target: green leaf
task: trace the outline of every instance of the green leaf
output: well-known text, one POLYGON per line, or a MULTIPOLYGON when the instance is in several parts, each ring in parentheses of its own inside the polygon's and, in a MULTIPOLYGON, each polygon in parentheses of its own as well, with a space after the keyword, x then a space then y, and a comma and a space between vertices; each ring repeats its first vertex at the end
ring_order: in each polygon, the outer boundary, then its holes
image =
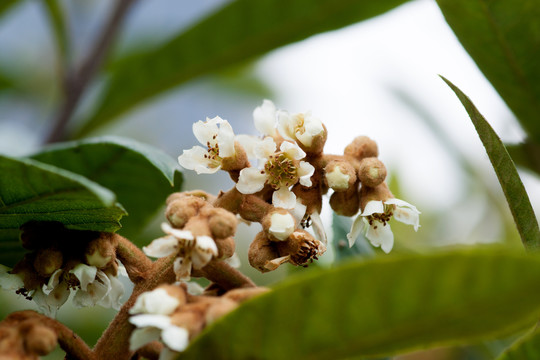
MULTIPOLYGON (((128 216, 122 219, 122 228, 121 233, 129 237, 138 233, 148 221, 165 203, 166 197, 174 191, 175 174, 177 166, 177 162, 168 155, 153 147, 133 140, 119 137, 108 136, 54 145, 31 157, 37 160, 65 169, 83 176, 113 191, 120 202, 128 212, 128 216)), ((181 174, 177 173, 177 191, 181 184, 181 174)))
POLYGON ((3 0, 1 1, 0 2, 0 17, 8 10, 19 1, 17 0, 3 0))
POLYGON ((88 230, 113 232, 120 228, 119 220, 125 213, 122 207, 117 204, 115 195, 107 189, 81 176, 59 168, 30 159, 16 159, 0 155, 0 264, 11 266, 21 258, 24 251, 19 242, 19 227, 29 221, 57 221, 62 223, 68 228, 78 230, 88 230))
POLYGON ((519 360, 540 359, 540 332, 536 329, 535 329, 519 339, 508 349, 501 354, 496 360, 519 360))
POLYGON ((51 28, 59 53, 59 58, 62 59, 62 63, 65 61, 68 55, 68 38, 67 40, 65 17, 63 11, 58 1, 59 0, 44 0, 43 5, 48 15, 49 21, 51 28))
POLYGON ((489 158, 498 178, 514 219, 515 223, 524 245, 527 250, 536 251, 540 249, 540 232, 536 218, 527 193, 525 189, 513 162, 504 145, 500 139, 489 124, 476 108, 470 99, 458 88, 448 80, 441 76, 443 80, 447 83, 457 96, 467 111, 485 148, 489 158))
POLYGON ((179 358, 183 360, 209 358, 230 359, 339 359, 357 356, 387 356, 433 346, 448 346, 479 341, 509 334, 534 324, 540 313, 540 288, 537 284, 540 277, 540 261, 539 257, 485 249, 476 249, 435 254, 380 257, 360 263, 352 263, 325 271, 312 272, 277 285, 273 291, 247 302, 203 331, 179 358))
POLYGON ((540 0, 525 0, 521 1, 509 0, 488 1, 484 0, 437 0, 446 20, 453 30, 464 47, 469 53, 485 76, 489 80, 518 118, 529 135, 538 141, 540 137, 540 123, 537 118, 540 111, 540 67, 537 60, 540 56, 540 0))
POLYGON ((112 65, 109 70, 111 78, 102 97, 102 101, 95 113, 88 118, 83 126, 74 136, 79 137, 83 136, 130 110, 138 104, 198 76, 215 72, 231 65, 241 63, 281 46, 304 39, 316 33, 332 30, 381 14, 407 1, 408 0, 381 0, 377 1, 365 0, 257 0, 238 0, 232 2, 219 11, 159 47, 130 56, 112 65))

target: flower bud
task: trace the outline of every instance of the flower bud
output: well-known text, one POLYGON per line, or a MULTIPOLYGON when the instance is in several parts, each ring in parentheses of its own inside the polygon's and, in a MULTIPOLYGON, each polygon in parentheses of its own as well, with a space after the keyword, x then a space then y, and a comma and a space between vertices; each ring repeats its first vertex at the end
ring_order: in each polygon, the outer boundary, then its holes
POLYGON ((262 224, 263 228, 267 231, 270 239, 274 241, 282 241, 287 239, 289 235, 293 232, 297 225, 294 218, 286 209, 276 208, 275 210, 266 215, 263 219, 262 224))
POLYGON ((299 140, 298 144, 307 154, 312 155, 318 155, 322 153, 327 139, 328 132, 324 124, 321 123, 323 130, 318 134, 311 137, 311 143, 306 142, 305 144, 299 140))
POLYGON ((218 238, 214 239, 216 245, 218 249, 218 253, 217 258, 221 259, 225 259, 229 258, 234 255, 235 249, 235 241, 233 237, 229 237, 225 238, 218 238))
POLYGON ((207 310, 205 316, 206 324, 208 325, 212 323, 216 320, 230 312, 238 307, 238 303, 228 298, 219 298, 218 297, 219 301, 211 305, 207 310))
POLYGON ((57 337, 56 333, 52 330, 44 326, 36 324, 32 324, 28 329, 24 329, 25 326, 21 326, 21 332, 23 335, 24 341, 24 345, 28 353, 35 354, 41 356, 47 355, 54 350, 57 345, 57 337))
POLYGON ((360 191, 360 205, 361 211, 364 211, 365 207, 369 201, 382 201, 384 202, 389 199, 394 197, 390 191, 386 183, 384 182, 379 185, 373 188, 369 187, 362 187, 360 191))
POLYGON ((240 170, 244 168, 249 166, 249 163, 246 151, 243 147, 239 142, 235 141, 234 146, 235 152, 233 156, 229 157, 223 157, 221 165, 221 169, 227 171, 233 171, 240 170))
POLYGON ((235 301, 239 303, 243 302, 254 297, 270 291, 270 289, 265 287, 251 287, 247 288, 239 288, 228 291, 227 293, 223 295, 224 298, 228 298, 235 301))
POLYGON ((94 266, 100 269, 107 267, 108 265, 116 260, 116 246, 112 243, 109 236, 105 236, 93 240, 89 242, 86 248, 85 253, 85 258, 87 265, 94 266))
POLYGON ((381 161, 374 157, 366 158, 360 161, 359 172, 359 179, 363 186, 375 187, 382 183, 385 179, 387 174, 386 168, 381 161))
POLYGON ((341 192, 335 192, 331 195, 329 203, 332 209, 339 215, 346 216, 350 217, 355 215, 358 211, 360 206, 360 198, 359 193, 357 190, 357 185, 355 185, 348 190, 341 192))
POLYGON ((291 234, 288 240, 283 242, 277 243, 277 248, 279 252, 280 256, 290 256, 289 262, 295 265, 303 266, 315 259, 315 260, 326 251, 326 247, 319 241, 313 238, 313 236, 304 230, 297 230, 291 234))
POLYGON ((37 251, 33 264, 34 268, 38 273, 40 275, 44 277, 48 277, 54 273, 58 269, 62 267, 63 261, 63 257, 62 252, 52 249, 45 249, 37 251))
POLYGON ((200 333, 204 327, 206 322, 205 315, 205 310, 209 307, 207 306, 200 307, 198 303, 196 304, 188 304, 184 306, 177 312, 171 315, 171 322, 173 325, 181 327, 186 329, 190 335, 190 337, 193 337, 200 333))
POLYGON ((264 232, 259 232, 253 241, 250 245, 248 253, 248 259, 251 266, 264 273, 270 271, 265 266, 267 262, 279 257, 279 254, 275 246, 276 243, 269 240, 264 232))
POLYGON ((208 220, 208 224, 213 236, 216 238, 227 238, 234 235, 236 231, 237 225, 237 221, 236 216, 232 213, 224 209, 220 208, 214 208, 210 211, 210 215, 208 220))
POLYGON ((195 196, 183 196, 181 197, 176 197, 174 201, 170 202, 167 208, 165 213, 166 217, 173 227, 178 228, 183 228, 190 218, 191 218, 198 214, 201 208, 209 204, 206 201, 199 197, 195 196))
POLYGON ((331 188, 336 191, 344 191, 354 185, 356 181, 356 172, 353 166, 348 163, 348 162, 340 160, 332 160, 325 168, 325 178, 327 185, 331 188))
POLYGON ((358 136, 345 148, 344 155, 353 157, 358 160, 368 157, 378 157, 378 148, 376 142, 366 136, 358 136))

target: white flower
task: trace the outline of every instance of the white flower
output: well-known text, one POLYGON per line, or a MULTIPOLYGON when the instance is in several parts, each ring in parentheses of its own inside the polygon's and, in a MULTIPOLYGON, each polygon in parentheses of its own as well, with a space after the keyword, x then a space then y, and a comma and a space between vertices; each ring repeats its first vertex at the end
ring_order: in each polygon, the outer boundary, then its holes
POLYGON ((218 249, 213 239, 208 236, 199 236, 195 237, 190 231, 174 229, 168 223, 162 223, 161 227, 164 232, 169 235, 155 240, 147 246, 143 247, 143 251, 149 256, 154 257, 163 257, 175 254, 179 254, 174 262, 174 269, 178 281, 190 279, 191 268, 199 269, 207 265, 213 257, 218 256, 218 249))
POLYGON ((349 242, 349 246, 352 246, 360 234, 365 231, 366 238, 376 247, 380 247, 385 253, 389 253, 393 246, 394 238, 388 221, 393 217, 397 220, 406 224, 414 226, 416 232, 419 227, 419 212, 416 207, 402 200, 393 198, 385 201, 380 201, 372 200, 367 203, 364 210, 354 221, 352 225, 351 230, 347 235, 349 242))
POLYGON ((270 218, 270 224, 269 232, 277 239, 282 241, 287 239, 295 230, 295 221, 292 215, 288 213, 282 214, 277 212, 272 214, 270 218))
POLYGON ((129 311, 130 314, 138 314, 143 313, 148 314, 169 315, 173 313, 176 308, 180 305, 180 300, 177 298, 168 294, 167 290, 160 288, 158 288, 151 291, 145 292, 139 295, 134 305, 129 311))
POLYGON ((263 100, 263 104, 255 109, 253 113, 253 117, 255 126, 258 131, 265 135, 274 137, 273 136, 277 135, 276 130, 276 108, 273 102, 269 100, 263 100))
POLYGON ((156 340, 162 340, 169 350, 176 352, 181 352, 189 345, 189 334, 186 329, 172 324, 170 317, 164 315, 154 314, 142 314, 130 317, 129 321, 138 328, 132 332, 130 339, 130 350, 132 351, 136 350, 150 342, 156 340))
POLYGON ((311 177, 315 170, 313 166, 307 162, 299 160, 305 157, 306 153, 296 144, 286 141, 282 142, 279 152, 276 152, 276 144, 272 138, 266 137, 255 150, 256 155, 262 162, 261 169, 251 167, 242 169, 236 187, 238 191, 244 194, 253 194, 263 189, 266 184, 270 185, 275 191, 273 195, 272 202, 274 206, 289 209, 295 208, 296 200, 296 196, 288 188, 299 182, 304 186, 312 186, 311 177))
POLYGON ((15 291, 24 288, 24 284, 22 276, 19 274, 14 274, 10 273, 11 269, 5 266, 0 264, 0 288, 7 290, 13 290, 15 291))
POLYGON ((193 124, 193 132, 198 141, 206 147, 206 149, 200 146, 195 146, 188 150, 184 150, 182 155, 178 159, 181 166, 190 170, 194 170, 199 174, 209 174, 217 172, 221 167, 222 159, 226 157, 230 157, 234 155, 234 134, 231 125, 225 120, 218 117, 211 119, 207 118, 206 122, 200 121, 193 124))
POLYGON ((314 137, 320 135, 325 131, 321 120, 312 116, 310 112, 291 115, 285 111, 281 111, 278 115, 278 131, 285 139, 290 140, 298 141, 306 147, 311 147, 314 137))

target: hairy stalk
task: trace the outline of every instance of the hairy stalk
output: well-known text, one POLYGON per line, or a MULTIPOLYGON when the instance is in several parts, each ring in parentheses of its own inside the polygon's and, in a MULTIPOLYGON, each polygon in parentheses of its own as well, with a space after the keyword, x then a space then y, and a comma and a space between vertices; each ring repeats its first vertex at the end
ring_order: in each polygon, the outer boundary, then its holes
POLYGON ((225 290, 229 290, 237 288, 248 287, 255 287, 256 285, 252 280, 225 262, 217 260, 214 260, 200 270, 193 270, 193 276, 200 277, 204 277, 218 285, 225 290))
POLYGON ((161 258, 155 262, 142 281, 136 283, 132 293, 130 297, 122 307, 98 341, 94 348, 94 353, 98 359, 112 359, 119 360, 128 359, 133 355, 129 348, 129 338, 134 327, 128 320, 130 315, 129 310, 134 304, 138 296, 143 292, 152 290, 162 283, 171 283, 175 281, 175 275, 173 271, 172 266, 175 256, 161 258))
POLYGON ((78 70, 71 73, 66 81, 66 89, 65 94, 66 98, 60 110, 56 120, 55 125, 45 141, 45 143, 50 143, 58 141, 62 139, 64 135, 66 127, 74 112, 85 89, 101 65, 105 56, 118 32, 128 10, 135 0, 118 0, 116 6, 113 10, 107 22, 89 54, 78 70))
POLYGON ((136 284, 142 281, 148 277, 153 266, 153 262, 135 245, 127 239, 117 234, 112 235, 118 240, 117 256, 125 267, 131 281, 136 284))
POLYGON ((57 334, 60 347, 66 352, 66 357, 70 359, 85 360, 96 360, 98 359, 86 343, 70 329, 63 324, 54 319, 48 317, 31 310, 25 310, 10 314, 3 322, 9 322, 16 323, 30 319, 35 319, 36 322, 49 328, 57 334))

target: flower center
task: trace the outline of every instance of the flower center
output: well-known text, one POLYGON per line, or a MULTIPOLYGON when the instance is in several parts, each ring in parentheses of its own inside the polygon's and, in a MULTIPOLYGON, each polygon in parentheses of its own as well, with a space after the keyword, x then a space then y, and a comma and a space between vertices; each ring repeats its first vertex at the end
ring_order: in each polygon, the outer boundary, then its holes
POLYGON ((304 134, 305 130, 306 130, 304 124, 304 116, 303 114, 299 114, 297 117, 297 121, 294 127, 295 131, 295 134, 300 134, 300 135, 304 134))
POLYGON ((294 162, 283 153, 281 152, 271 155, 265 165, 263 172, 267 174, 268 178, 266 182, 275 189, 278 189, 282 187, 288 187, 294 185, 298 180, 297 169, 294 162))
POLYGON ((383 224, 381 225, 386 226, 387 222, 389 222, 393 215, 393 214, 392 210, 388 210, 384 213, 375 213, 371 215, 367 216, 367 220, 370 226, 372 226, 376 230, 378 226, 377 222, 383 224))
POLYGON ((216 167, 220 166, 222 159, 219 155, 219 146, 216 140, 217 138, 217 134, 212 136, 212 140, 213 138, 213 143, 209 141, 207 141, 207 154, 204 154, 204 158, 207 159, 208 163, 209 163, 209 167, 216 167))

